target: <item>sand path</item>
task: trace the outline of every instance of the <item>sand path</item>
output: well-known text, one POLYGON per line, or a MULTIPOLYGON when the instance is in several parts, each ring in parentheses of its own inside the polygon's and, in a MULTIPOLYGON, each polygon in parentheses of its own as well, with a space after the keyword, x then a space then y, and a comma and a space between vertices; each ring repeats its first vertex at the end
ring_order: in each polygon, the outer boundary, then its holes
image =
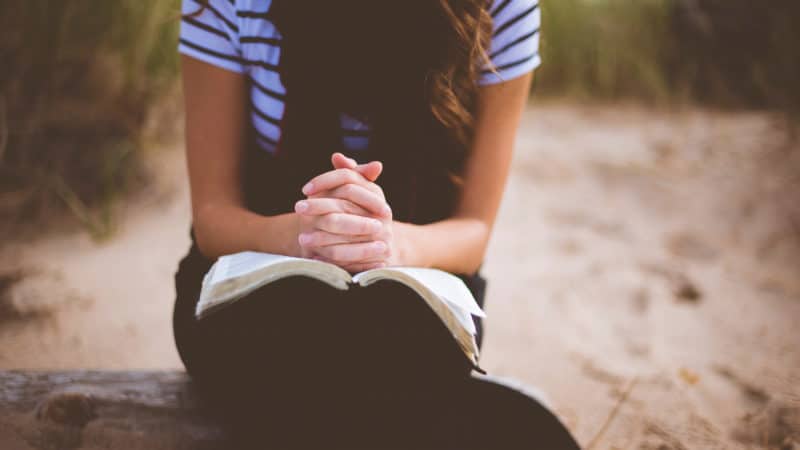
MULTIPOLYGON (((512 377, 541 389, 583 444, 605 449, 800 448, 800 153, 800 147, 786 143, 783 122, 765 114, 724 114, 689 110, 671 114, 638 109, 543 105, 527 110, 509 185, 485 267, 490 283, 487 310, 489 315, 484 365, 493 374, 512 377)), ((134 369, 181 368, 171 335, 172 274, 188 243, 189 207, 181 151, 162 151, 153 163, 157 181, 126 206, 118 235, 99 245, 80 233, 53 234, 30 242, 6 242, 0 253, 0 276, 21 270, 25 277, 0 293, 11 306, 0 313, 0 368, 83 368, 134 369)))

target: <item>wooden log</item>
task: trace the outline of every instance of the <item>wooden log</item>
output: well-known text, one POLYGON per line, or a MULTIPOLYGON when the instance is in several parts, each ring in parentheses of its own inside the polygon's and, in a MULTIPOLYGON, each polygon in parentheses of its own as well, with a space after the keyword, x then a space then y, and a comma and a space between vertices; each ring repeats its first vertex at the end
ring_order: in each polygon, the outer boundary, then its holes
POLYGON ((40 372, 0 371, 0 449, 13 450, 144 449, 152 450, 169 449, 207 449, 230 448, 220 427, 213 418, 210 410, 202 404, 187 376, 181 372, 40 372))
MULTIPOLYGON (((248 442, 248 448, 264 448, 264 430, 259 421, 253 434, 241 434, 234 444, 232 436, 226 436, 220 424, 225 417, 215 418, 213 408, 203 402, 187 376, 181 372, 42 372, 0 371, 0 450, 95 450, 106 449, 143 450, 185 450, 240 449, 243 442, 248 442)), ((520 385, 498 378, 474 375, 465 388, 470 387, 469 397, 459 397, 470 405, 450 399, 455 409, 436 418, 455 419, 452 423, 446 420, 429 430, 437 432, 435 442, 439 442, 438 425, 461 427, 473 423, 476 410, 483 411, 480 421, 482 431, 470 436, 477 439, 475 446, 479 448, 521 448, 508 443, 536 441, 542 449, 579 449, 569 433, 543 404, 539 396, 520 385)), ((290 430, 284 437, 295 446, 309 448, 305 443, 317 443, 314 448, 333 448, 327 428, 299 434, 290 430)), ((372 434, 345 416, 346 421, 335 421, 336 426, 347 423, 351 430, 366 431, 366 435, 352 434, 338 437, 344 441, 369 443, 363 448, 376 449, 376 444, 391 445, 382 434, 372 434)), ((411 439, 428 439, 424 432, 417 437, 412 430, 411 439)), ((370 414, 386 418, 382 413, 370 410, 370 414)), ((254 417, 260 421, 264 418, 256 410, 254 417)), ((286 448, 286 444, 269 448, 286 448)))

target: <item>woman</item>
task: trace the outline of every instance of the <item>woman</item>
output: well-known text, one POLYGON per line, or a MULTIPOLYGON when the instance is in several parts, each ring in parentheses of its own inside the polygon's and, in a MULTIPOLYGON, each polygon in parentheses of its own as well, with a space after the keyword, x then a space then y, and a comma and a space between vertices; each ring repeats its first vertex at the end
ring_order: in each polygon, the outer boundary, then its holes
MULTIPOLYGON (((467 377, 469 369, 430 314, 401 287, 386 284, 344 296, 308 279, 292 279, 272 285, 198 324, 193 315, 203 274, 218 256, 248 250, 320 259, 354 272, 393 265, 433 267, 459 275, 482 304, 485 283, 479 272, 508 171, 513 141, 538 59, 539 8, 534 0, 405 0, 397 3, 368 0, 184 0, 181 44, 186 102, 186 138, 193 211, 192 246, 176 274, 175 338, 182 358, 192 377, 234 411, 249 411, 236 416, 236 424, 248 423, 282 445, 321 442, 375 447, 375 438, 382 444, 446 447, 497 441, 499 435, 516 435, 537 416, 553 431, 555 442, 572 442, 542 408, 467 377), (489 414, 508 414, 492 433, 474 434, 472 413, 464 414, 464 399, 481 399, 489 414), (340 420, 345 403, 347 415, 359 423, 340 420), (325 434, 297 432, 303 425, 325 434), (403 431, 392 425, 399 420, 409 427, 403 431), (444 425, 461 432, 441 434, 444 425), (391 418, 375 418, 378 411, 391 418)), ((538 443, 547 442, 547 430, 537 430, 538 443)))

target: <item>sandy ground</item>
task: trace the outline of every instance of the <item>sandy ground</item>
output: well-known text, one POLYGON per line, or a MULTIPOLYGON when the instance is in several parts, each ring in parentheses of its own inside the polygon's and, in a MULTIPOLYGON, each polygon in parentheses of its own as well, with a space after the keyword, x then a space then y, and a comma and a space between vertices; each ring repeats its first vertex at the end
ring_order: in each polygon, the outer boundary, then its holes
MULTIPOLYGON (((492 374, 511 377, 544 391, 556 410, 586 447, 608 449, 800 448, 800 147, 786 140, 788 131, 780 120, 765 114, 726 114, 698 111, 666 113, 623 107, 609 108, 545 105, 532 108, 525 115, 511 178, 484 270, 490 280, 487 339, 482 363, 492 374)), ((54 234, 28 242, 4 241, 0 257, 0 369, 23 368, 65 369, 82 368, 132 369, 181 368, 171 335, 172 274, 188 243, 189 207, 181 151, 164 151, 153 162, 158 180, 126 206, 119 232, 111 241, 97 244, 81 233, 54 234)))

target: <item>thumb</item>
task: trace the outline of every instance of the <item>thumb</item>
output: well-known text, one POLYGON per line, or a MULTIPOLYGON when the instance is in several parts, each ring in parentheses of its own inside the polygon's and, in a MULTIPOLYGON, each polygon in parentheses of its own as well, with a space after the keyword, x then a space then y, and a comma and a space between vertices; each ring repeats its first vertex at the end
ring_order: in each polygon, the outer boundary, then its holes
POLYGON ((371 182, 375 182, 382 172, 383 167, 381 162, 375 161, 365 164, 360 165, 353 159, 347 157, 341 153, 338 152, 333 154, 331 159, 334 169, 341 169, 345 168, 354 170, 359 173, 371 182))
POLYGON ((355 169, 358 165, 356 161, 343 155, 342 153, 337 152, 332 155, 331 160, 332 164, 335 169, 341 169, 346 168, 351 169, 355 169))
POLYGON ((369 163, 358 166, 355 170, 371 182, 375 182, 381 174, 383 170, 383 166, 381 162, 377 161, 374 161, 369 163))

